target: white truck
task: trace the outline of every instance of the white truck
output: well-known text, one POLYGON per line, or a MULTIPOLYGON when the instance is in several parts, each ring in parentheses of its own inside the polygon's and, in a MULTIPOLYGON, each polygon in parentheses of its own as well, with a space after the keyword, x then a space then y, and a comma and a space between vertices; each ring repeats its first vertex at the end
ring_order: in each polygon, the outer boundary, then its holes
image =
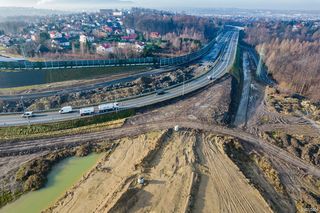
POLYGON ((86 108, 81 108, 80 111, 80 116, 83 116, 95 114, 93 113, 95 112, 94 107, 88 107, 86 108))
POLYGON ((59 112, 61 114, 71 113, 73 110, 71 106, 66 106, 62 108, 61 109, 59 112))
POLYGON ((111 103, 107 104, 102 104, 98 106, 99 113, 108 112, 106 111, 111 111, 119 109, 119 104, 117 103, 111 103))

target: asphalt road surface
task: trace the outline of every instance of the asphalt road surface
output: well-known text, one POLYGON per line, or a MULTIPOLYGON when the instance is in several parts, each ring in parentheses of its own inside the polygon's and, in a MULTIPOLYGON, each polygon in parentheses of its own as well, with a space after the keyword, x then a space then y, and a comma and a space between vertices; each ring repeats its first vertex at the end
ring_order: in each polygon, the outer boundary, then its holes
MULTIPOLYGON (((213 81, 208 79, 208 76, 212 76, 216 79, 221 77, 227 73, 232 65, 234 60, 238 43, 239 31, 228 31, 225 35, 221 42, 226 42, 222 51, 220 52, 220 56, 211 71, 206 74, 183 85, 178 86, 167 90, 165 90, 165 94, 161 95, 152 94, 120 102, 119 103, 120 108, 125 109, 133 108, 137 108, 150 105, 172 99, 194 91, 209 85, 213 81)), ((32 124, 39 123, 46 123, 67 120, 75 119, 80 117, 79 112, 75 110, 75 112, 68 114, 60 114, 56 112, 37 113, 34 117, 28 119, 26 118, 22 118, 20 114, 14 115, 4 115, 0 116, 0 126, 12 126, 32 124)), ((210 54, 206 57, 206 60, 210 60, 210 54)))
MULTIPOLYGON (((185 66, 185 63, 184 65, 170 66, 152 70, 140 73, 129 75, 129 76, 113 80, 104 82, 81 86, 73 87, 65 89, 54 90, 42 92, 31 93, 27 94, 11 95, 2 95, 0 96, 0 100, 7 101, 15 101, 19 100, 23 97, 24 100, 29 99, 35 99, 52 96, 65 94, 72 93, 100 88, 120 83, 124 83, 133 81, 141 77, 153 75, 157 75, 163 73, 172 71, 181 67, 185 66)), ((225 33, 222 32, 218 37, 218 42, 224 42, 228 33, 223 34, 225 33)), ((204 61, 205 60, 209 57, 210 57, 210 53, 203 57, 204 61)), ((214 51, 210 52, 214 54, 214 51)))
POLYGON ((41 92, 27 94, 11 95, 4 95, 0 96, 0 100, 7 101, 15 101, 20 100, 23 96, 23 99, 35 99, 52 96, 78 92, 83 91, 90 90, 98 88, 102 88, 108 86, 120 83, 123 83, 133 81, 138 78, 145 76, 155 75, 160 74, 165 72, 169 72, 173 70, 178 68, 178 66, 174 66, 174 67, 163 68, 155 69, 151 71, 148 71, 136 74, 133 74, 126 77, 113 80, 100 83, 90 84, 91 85, 80 86, 64 89, 63 89, 41 92))

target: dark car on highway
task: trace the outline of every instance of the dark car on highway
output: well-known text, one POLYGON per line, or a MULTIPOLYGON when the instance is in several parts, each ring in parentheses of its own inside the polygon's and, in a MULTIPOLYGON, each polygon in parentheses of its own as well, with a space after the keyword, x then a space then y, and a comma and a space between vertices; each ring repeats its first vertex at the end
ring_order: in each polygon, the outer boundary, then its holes
POLYGON ((157 96, 158 95, 162 95, 165 94, 165 91, 162 89, 160 89, 156 91, 157 96))

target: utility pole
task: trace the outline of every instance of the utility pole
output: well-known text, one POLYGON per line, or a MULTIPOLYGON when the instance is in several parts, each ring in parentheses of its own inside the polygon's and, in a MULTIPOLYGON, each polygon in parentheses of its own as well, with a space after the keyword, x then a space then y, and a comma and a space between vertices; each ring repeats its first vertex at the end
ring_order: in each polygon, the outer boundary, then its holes
POLYGON ((256 73, 258 77, 261 77, 263 67, 264 51, 264 45, 263 45, 259 54, 259 60, 257 68, 256 73))
POLYGON ((23 112, 25 112, 25 106, 23 100, 23 96, 21 96, 20 101, 20 103, 23 109, 23 112))
POLYGON ((24 47, 22 45, 21 49, 24 59, 24 64, 26 70, 27 68, 27 64, 26 60, 25 51, 24 47))
MULTIPOLYGON (((114 104, 118 102, 117 101, 116 95, 114 99, 114 104)), ((116 115, 118 112, 118 107, 116 107, 116 115)))
MULTIPOLYGON (((22 108, 23 108, 23 113, 25 113, 25 106, 23 100, 23 96, 21 96, 20 100, 22 108)), ((29 116, 27 117, 29 126, 31 125, 30 121, 29 116)))

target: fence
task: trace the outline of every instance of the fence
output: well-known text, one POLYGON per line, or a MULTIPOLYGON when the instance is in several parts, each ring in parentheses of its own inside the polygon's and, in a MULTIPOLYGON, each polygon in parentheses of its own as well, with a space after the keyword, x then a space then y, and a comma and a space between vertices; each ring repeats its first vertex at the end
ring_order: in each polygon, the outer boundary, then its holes
POLYGON ((96 60, 71 60, 55 61, 33 62, 25 60, 17 61, 4 62, 0 62, 0 69, 10 69, 14 70, 31 69, 53 69, 70 68, 93 67, 119 66, 149 65, 157 65, 161 67, 170 65, 169 66, 182 64, 190 62, 200 58, 204 55, 214 46, 215 40, 213 40, 204 47, 198 51, 192 53, 177 57, 167 58, 149 57, 143 58, 121 59, 96 60))

